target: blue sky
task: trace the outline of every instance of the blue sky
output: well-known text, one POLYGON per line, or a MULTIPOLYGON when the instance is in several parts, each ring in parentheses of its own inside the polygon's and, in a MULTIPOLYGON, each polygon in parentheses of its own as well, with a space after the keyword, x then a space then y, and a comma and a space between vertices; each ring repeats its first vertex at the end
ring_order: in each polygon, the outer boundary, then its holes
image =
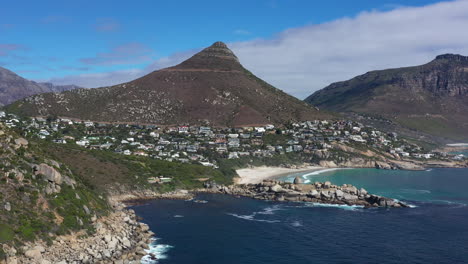
MULTIPOLYGON (((243 43, 258 44, 261 40, 274 41, 291 31, 344 20, 355 20, 363 14, 385 14, 409 6, 416 10, 441 2, 426 0, 338 0, 316 1, 300 0, 216 1, 207 0, 193 1, 86 1, 25 1, 4 1, 0 10, 0 66, 10 69, 24 77, 36 80, 52 80, 57 82, 74 81, 70 76, 89 76, 99 79, 99 74, 135 71, 139 69, 146 69, 155 63, 166 66, 161 60, 168 58, 167 62, 179 62, 175 57, 185 58, 195 50, 209 45, 215 41, 220 40, 239 48, 243 43)), ((95 84, 76 79, 79 85, 90 86, 95 84)), ((113 84, 112 80, 104 80, 94 85, 113 84)), ((252 65, 254 71, 267 75, 262 69, 252 65)), ((136 73, 126 78, 137 77, 142 73, 136 73)), ((124 76, 114 81, 126 80, 124 76)), ((246 57, 247 67, 251 64, 246 57)))

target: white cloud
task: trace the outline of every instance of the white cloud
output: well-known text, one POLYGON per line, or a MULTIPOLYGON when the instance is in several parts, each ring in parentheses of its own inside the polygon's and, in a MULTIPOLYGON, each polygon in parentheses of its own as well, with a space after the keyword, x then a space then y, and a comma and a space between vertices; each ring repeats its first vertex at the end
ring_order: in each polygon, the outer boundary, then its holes
MULTIPOLYGON (((468 27, 468 0, 460 0, 435 4, 422 7, 399 7, 390 11, 376 11, 364 12, 355 17, 340 19, 326 23, 289 29, 269 39, 259 39, 228 44, 240 59, 244 66, 268 82, 301 99, 333 82, 345 80, 372 70, 423 64, 431 60, 437 55, 444 53, 456 53, 468 55, 468 35, 464 33, 468 27)), ((186 51, 157 61, 143 70, 124 71, 101 74, 102 80, 96 74, 94 81, 87 79, 89 75, 83 81, 83 75, 65 77, 71 83, 92 87, 114 84, 116 80, 128 81, 158 68, 174 65, 189 57, 194 51, 186 51)))

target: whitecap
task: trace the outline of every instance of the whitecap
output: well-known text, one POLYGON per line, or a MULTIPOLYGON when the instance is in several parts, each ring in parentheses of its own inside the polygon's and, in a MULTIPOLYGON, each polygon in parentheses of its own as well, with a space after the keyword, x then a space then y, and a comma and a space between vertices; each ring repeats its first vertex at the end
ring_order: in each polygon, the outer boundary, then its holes
POLYGON ((350 169, 348 168, 327 168, 329 169, 324 169, 315 171, 302 175, 303 178, 305 178, 309 176, 312 176, 321 174, 327 172, 339 170, 350 169))
POLYGON ((242 215, 231 213, 229 213, 227 214, 241 219, 252 221, 265 222, 272 223, 276 223, 281 221, 276 220, 256 219, 255 216, 258 215, 274 215, 275 211, 282 210, 281 206, 279 205, 274 205, 264 208, 263 209, 263 210, 256 212, 251 213, 253 214, 247 215, 242 215))
POLYGON ((299 222, 299 221, 295 221, 291 223, 291 226, 295 227, 299 227, 303 226, 302 223, 299 222))
POLYGON ((340 209, 353 211, 355 210, 364 208, 364 206, 362 205, 352 205, 334 204, 315 203, 306 203, 306 206, 311 207, 323 207, 336 208, 340 209))
POLYGON ((168 257, 166 253, 174 246, 163 244, 161 244, 157 243, 158 239, 157 238, 153 238, 151 243, 149 245, 149 249, 148 249, 144 251, 148 254, 141 259, 141 263, 144 264, 155 264, 159 262, 156 260, 164 259, 168 257), (155 260, 151 259, 151 255, 150 254, 154 255, 157 259, 155 260))
POLYGON ((406 193, 421 194, 430 194, 431 192, 430 190, 416 189, 399 189, 402 191, 406 193))
POLYGON ((172 217, 177 218, 182 218, 185 216, 181 215, 175 215, 172 217))
POLYGON ((253 215, 259 214, 268 215, 273 215, 275 211, 281 210, 281 207, 279 205, 275 205, 273 206, 264 208, 263 210, 258 212, 254 212, 253 215))
POLYGON ((238 218, 250 221, 264 222, 271 223, 276 223, 281 222, 278 220, 273 220, 257 219, 253 218, 255 217, 255 214, 249 215, 240 215, 232 213, 227 213, 227 214, 235 217, 238 218))

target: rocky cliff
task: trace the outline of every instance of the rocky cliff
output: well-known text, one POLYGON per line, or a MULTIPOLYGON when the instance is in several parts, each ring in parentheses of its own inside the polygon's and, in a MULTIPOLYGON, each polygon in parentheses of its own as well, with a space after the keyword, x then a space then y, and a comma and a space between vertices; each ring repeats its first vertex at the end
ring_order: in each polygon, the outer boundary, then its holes
POLYGON ((66 164, 60 163, 49 157, 38 144, 21 137, 0 123, 0 264, 42 263, 138 263, 149 243, 152 235, 147 226, 137 222, 135 214, 130 210, 125 210, 120 204, 108 201, 105 193, 98 193, 95 188, 71 171, 66 164))
POLYGON ((354 112, 374 117, 383 117, 395 122, 409 129, 418 130, 441 137, 446 137, 458 140, 468 140, 468 118, 466 114, 468 110, 468 57, 451 54, 439 55, 432 61, 424 65, 412 67, 374 71, 356 77, 347 81, 334 83, 308 97, 305 101, 324 109, 341 112, 354 112))

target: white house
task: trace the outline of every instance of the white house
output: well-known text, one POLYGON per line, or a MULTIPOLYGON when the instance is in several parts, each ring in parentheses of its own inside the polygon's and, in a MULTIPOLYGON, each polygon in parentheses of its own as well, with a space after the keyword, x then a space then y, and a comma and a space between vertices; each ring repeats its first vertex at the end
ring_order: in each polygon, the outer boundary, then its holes
POLYGON ((87 140, 78 140, 80 141, 76 141, 76 144, 80 146, 84 146, 82 147, 89 145, 89 141, 87 140))
POLYGON ((255 127, 255 130, 258 132, 262 132, 260 133, 266 132, 266 129, 263 127, 255 127))
POLYGON ((94 126, 94 123, 89 121, 85 121, 87 122, 84 122, 85 127, 90 127, 94 126))

